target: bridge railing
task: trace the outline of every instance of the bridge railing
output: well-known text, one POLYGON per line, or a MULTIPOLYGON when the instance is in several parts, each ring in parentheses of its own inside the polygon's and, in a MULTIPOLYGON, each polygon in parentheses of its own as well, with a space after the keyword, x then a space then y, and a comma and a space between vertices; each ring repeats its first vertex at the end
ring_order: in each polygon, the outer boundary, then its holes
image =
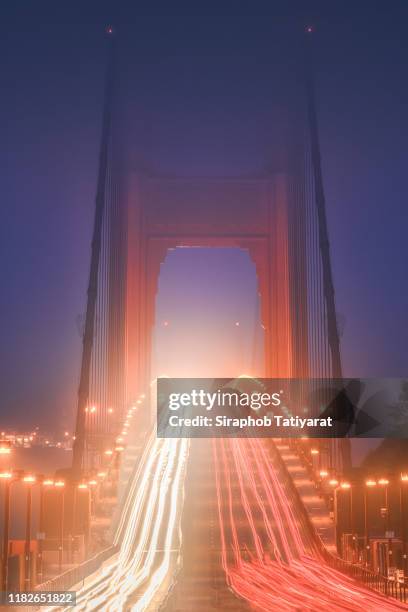
POLYGON ((314 528, 303 502, 284 461, 274 443, 272 447, 273 454, 279 465, 286 484, 295 502, 301 510, 302 516, 302 522, 317 550, 327 564, 331 567, 357 580, 369 588, 405 603, 408 603, 408 585, 405 583, 401 583, 356 564, 351 563, 332 554, 326 547, 314 528))
POLYGON ((63 573, 36 586, 35 590, 40 591, 61 591, 68 590, 74 586, 82 582, 90 575, 99 569, 102 563, 118 552, 119 546, 111 546, 103 550, 84 562, 71 568, 63 573))

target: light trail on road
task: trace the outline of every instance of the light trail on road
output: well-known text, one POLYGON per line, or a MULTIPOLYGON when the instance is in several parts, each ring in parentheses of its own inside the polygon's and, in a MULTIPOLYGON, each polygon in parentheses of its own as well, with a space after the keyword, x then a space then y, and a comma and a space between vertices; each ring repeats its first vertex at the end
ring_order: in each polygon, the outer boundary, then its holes
POLYGON ((255 609, 267 611, 293 612, 297 611, 324 612, 328 610, 356 612, 368 611, 385 612, 399 609, 407 611, 408 607, 360 585, 357 581, 328 566, 321 554, 314 539, 304 527, 304 519, 282 484, 279 471, 273 464, 264 441, 256 439, 213 440, 213 447, 216 470, 216 483, 222 547, 222 563, 228 583, 232 589, 255 609))
POLYGON ((188 440, 168 439, 156 439, 155 434, 148 443, 139 469, 133 478, 119 522, 114 543, 120 545, 119 553, 104 563, 98 571, 88 577, 82 587, 74 588, 77 592, 76 610, 87 611, 102 609, 111 612, 125 609, 137 612, 147 609, 154 598, 165 597, 174 579, 180 558, 180 518, 184 495, 183 486, 189 445, 188 440))

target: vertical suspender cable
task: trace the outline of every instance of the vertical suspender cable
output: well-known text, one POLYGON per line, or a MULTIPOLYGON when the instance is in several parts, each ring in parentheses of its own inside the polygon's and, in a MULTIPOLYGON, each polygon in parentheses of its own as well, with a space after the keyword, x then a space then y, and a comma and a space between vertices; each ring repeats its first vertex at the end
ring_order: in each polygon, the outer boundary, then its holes
POLYGON ((85 443, 85 411, 89 398, 90 373, 95 324, 95 315, 98 292, 98 276, 102 236, 102 228, 105 204, 106 181, 108 164, 108 154, 112 117, 112 102, 114 86, 115 42, 112 30, 110 27, 107 32, 109 36, 109 53, 106 77, 101 141, 100 148, 93 233, 91 252, 91 261, 87 297, 87 303, 83 341, 82 357, 78 398, 75 438, 73 449, 73 458, 72 471, 75 476, 79 475, 82 468, 85 443))
POLYGON ((319 242, 321 254, 324 292, 327 312, 328 339, 331 353, 332 367, 332 375, 336 378, 342 378, 342 372, 339 337, 336 317, 335 302, 335 295, 332 275, 330 249, 328 234, 325 198, 322 174, 320 146, 315 102, 314 85, 311 64, 311 51, 309 47, 309 58, 307 74, 307 95, 309 127, 310 132, 312 161, 315 187, 315 199, 318 219, 319 233, 319 242))
MULTIPOLYGON (((314 83, 312 67, 312 57, 311 38, 312 28, 307 28, 309 39, 306 53, 308 62, 306 67, 307 89, 307 104, 313 172, 314 177, 315 199, 317 213, 319 240, 321 256, 323 288, 327 319, 327 331, 331 360, 331 375, 335 378, 342 378, 342 369, 339 337, 335 305, 335 294, 332 274, 330 248, 328 233, 325 198, 321 162, 321 156, 315 98, 314 83)), ((348 440, 340 440, 342 467, 349 467, 351 462, 350 453, 350 444, 348 440)))

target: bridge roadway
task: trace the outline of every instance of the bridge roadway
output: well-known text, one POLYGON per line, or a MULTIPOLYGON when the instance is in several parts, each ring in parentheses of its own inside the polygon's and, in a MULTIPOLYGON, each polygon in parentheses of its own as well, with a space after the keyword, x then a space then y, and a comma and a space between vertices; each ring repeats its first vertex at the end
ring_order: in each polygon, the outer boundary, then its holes
POLYGON ((120 552, 106 562, 77 589, 77 610, 106 610, 112 612, 123 610, 158 612, 196 612, 257 610, 287 612, 325 612, 329 610, 354 612, 408 610, 408 606, 396 602, 363 587, 350 578, 328 566, 321 555, 316 540, 283 472, 272 441, 258 440, 192 440, 187 463, 189 442, 185 440, 156 440, 153 436, 148 445, 140 468, 132 480, 116 537, 117 542, 121 542, 120 552))
POLYGON ((186 494, 182 519, 182 567, 175 585, 168 598, 160 608, 160 612, 222 611, 239 612, 250 609, 247 603, 236 595, 227 585, 222 564, 222 547, 219 521, 213 446, 211 439, 195 439, 191 441, 185 488, 186 494))

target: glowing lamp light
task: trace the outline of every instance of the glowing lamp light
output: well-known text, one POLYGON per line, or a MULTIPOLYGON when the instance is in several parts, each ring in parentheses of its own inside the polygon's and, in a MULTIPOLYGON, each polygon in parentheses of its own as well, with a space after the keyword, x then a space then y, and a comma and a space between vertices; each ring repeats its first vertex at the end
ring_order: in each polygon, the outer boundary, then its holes
MULTIPOLYGON (((145 398, 145 394, 141 394, 140 397, 142 399, 144 399, 145 398)), ((139 399, 138 404, 140 401, 139 399)))
POLYGON ((22 478, 23 482, 28 484, 32 484, 36 482, 36 477, 33 475, 27 475, 22 478))
POLYGON ((61 488, 65 486, 65 482, 61 480, 59 480, 54 483, 54 487, 61 488))
POLYGON ((401 481, 404 482, 408 482, 408 473, 401 473, 401 481))
POLYGON ((12 473, 10 472, 1 472, 0 474, 0 478, 3 479, 11 479, 12 477, 12 473))
POLYGON ((348 482, 342 482, 340 485, 340 486, 343 490, 347 490, 351 488, 351 484, 348 482))
POLYGON ((42 484, 45 486, 53 486, 54 484, 54 480, 50 479, 47 479, 43 480, 42 484))
POLYGON ((310 452, 311 452, 311 455, 317 455, 319 454, 319 450, 315 448, 312 448, 310 452))
POLYGON ((385 478, 382 478, 378 480, 378 484, 383 485, 381 486, 385 486, 389 484, 389 480, 385 478))
POLYGON ((106 477, 106 472, 102 471, 101 471, 97 473, 97 475, 99 478, 103 478, 106 477))
POLYGON ((320 474, 320 477, 325 478, 328 476, 328 472, 325 470, 321 470, 319 474, 320 474))
POLYGON ((111 414, 114 412, 113 408, 108 408, 107 411, 110 415, 111 414))
POLYGON ((124 447, 122 446, 116 446, 115 449, 116 452, 122 452, 124 449, 124 447))
POLYGON ((113 450, 109 449, 107 449, 104 454, 107 456, 109 456, 113 455, 113 450))
POLYGON ((98 482, 95 480, 90 480, 88 483, 88 485, 93 487, 96 486, 97 486, 98 482))
POLYGON ((372 479, 368 479, 365 483, 367 487, 373 487, 377 485, 377 482, 376 481, 372 479))
POLYGON ((339 481, 335 479, 331 479, 329 482, 329 485, 333 487, 337 487, 339 483, 339 481))
POLYGON ((11 453, 11 448, 7 446, 0 446, 0 455, 7 455, 11 453))
POLYGON ((235 324, 236 327, 239 327, 240 326, 240 322, 238 321, 236 321, 235 324))
POLYGON ((88 489, 88 485, 85 483, 80 483, 77 488, 80 490, 86 490, 88 489))

